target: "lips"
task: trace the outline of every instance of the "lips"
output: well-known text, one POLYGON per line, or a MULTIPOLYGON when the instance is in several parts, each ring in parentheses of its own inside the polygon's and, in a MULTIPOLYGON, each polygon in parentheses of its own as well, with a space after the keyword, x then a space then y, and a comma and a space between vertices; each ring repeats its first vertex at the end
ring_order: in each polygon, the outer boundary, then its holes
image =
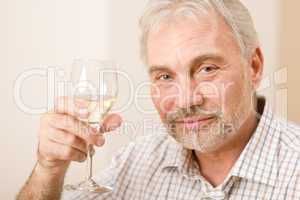
POLYGON ((214 120, 215 118, 215 116, 208 116, 206 117, 189 117, 181 119, 176 121, 176 123, 183 126, 188 129, 197 128, 214 120))

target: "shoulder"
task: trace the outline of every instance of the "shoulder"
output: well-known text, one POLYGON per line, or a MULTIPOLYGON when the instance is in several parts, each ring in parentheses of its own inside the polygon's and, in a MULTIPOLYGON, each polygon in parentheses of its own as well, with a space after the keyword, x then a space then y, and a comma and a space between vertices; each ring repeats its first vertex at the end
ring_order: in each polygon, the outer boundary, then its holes
POLYGON ((300 126, 294 123, 281 118, 276 118, 277 129, 280 131, 280 146, 285 149, 289 151, 299 155, 300 158, 300 126))
POLYGON ((300 127, 296 124, 283 119, 277 118, 277 128, 280 132, 280 137, 278 149, 278 182, 286 182, 286 190, 291 190, 292 193, 295 188, 300 188, 300 127))
POLYGON ((288 176, 288 174, 290 174, 290 179, 296 178, 295 182, 298 182, 300 177, 300 129, 299 125, 296 124, 280 118, 276 118, 276 123, 275 123, 277 128, 276 130, 280 132, 279 139, 278 154, 279 168, 280 166, 282 172, 288 176), (287 173, 283 172, 289 169, 287 173))

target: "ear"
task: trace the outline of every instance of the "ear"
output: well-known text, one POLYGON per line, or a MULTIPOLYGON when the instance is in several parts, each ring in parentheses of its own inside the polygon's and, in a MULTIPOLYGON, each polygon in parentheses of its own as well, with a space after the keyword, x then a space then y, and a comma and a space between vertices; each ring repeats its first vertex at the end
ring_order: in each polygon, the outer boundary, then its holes
POLYGON ((260 48, 261 47, 257 47, 254 52, 251 58, 250 57, 251 79, 254 89, 257 89, 259 86, 262 78, 264 63, 264 57, 260 48))

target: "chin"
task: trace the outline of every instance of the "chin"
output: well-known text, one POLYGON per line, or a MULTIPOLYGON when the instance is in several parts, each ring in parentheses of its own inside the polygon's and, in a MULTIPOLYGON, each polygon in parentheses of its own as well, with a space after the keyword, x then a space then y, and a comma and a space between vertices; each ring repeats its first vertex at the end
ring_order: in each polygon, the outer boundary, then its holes
POLYGON ((170 131, 170 135, 181 145, 185 148, 188 149, 203 153, 208 153, 216 151, 222 147, 226 142, 228 138, 219 133, 215 134, 212 134, 208 131, 198 131, 195 133, 191 132, 187 133, 185 133, 182 131, 177 130, 176 132, 170 131))

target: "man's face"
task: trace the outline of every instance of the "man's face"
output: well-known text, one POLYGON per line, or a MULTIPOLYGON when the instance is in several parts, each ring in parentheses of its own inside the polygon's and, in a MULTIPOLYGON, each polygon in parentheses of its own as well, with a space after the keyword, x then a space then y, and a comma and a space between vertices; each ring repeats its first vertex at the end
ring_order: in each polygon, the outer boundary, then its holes
POLYGON ((197 21, 188 18, 178 17, 171 23, 162 23, 159 30, 150 32, 147 44, 147 55, 150 77, 153 84, 151 90, 152 99, 162 121, 167 127, 171 135, 186 148, 193 149, 203 152, 213 151, 227 142, 234 136, 247 118, 252 107, 251 96, 254 89, 250 76, 249 66, 243 60, 238 44, 234 38, 231 31, 222 19, 213 15, 203 15, 197 21))

